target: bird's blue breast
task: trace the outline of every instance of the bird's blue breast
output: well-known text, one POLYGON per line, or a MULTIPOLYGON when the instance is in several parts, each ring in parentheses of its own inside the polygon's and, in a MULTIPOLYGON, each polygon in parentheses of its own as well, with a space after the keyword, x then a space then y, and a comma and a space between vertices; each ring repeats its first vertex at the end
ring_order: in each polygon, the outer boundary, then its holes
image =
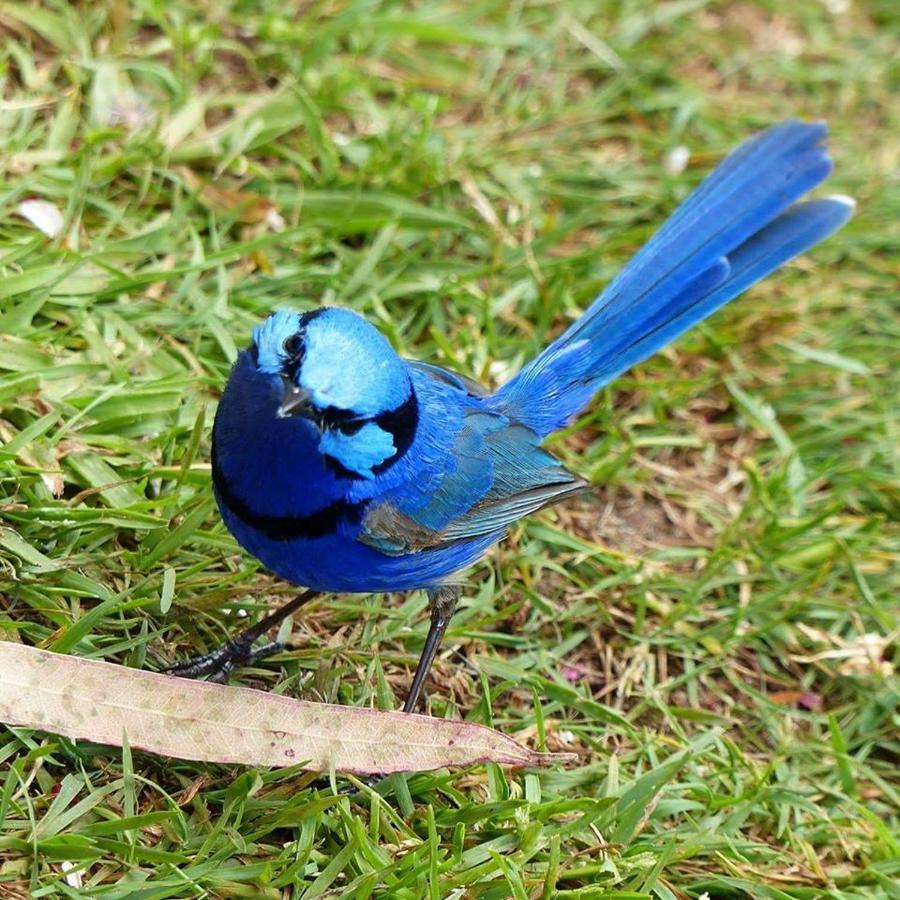
POLYGON ((320 436, 314 425, 301 417, 278 417, 278 411, 283 389, 279 378, 258 371, 249 353, 244 352, 238 358, 219 404, 213 431, 213 462, 215 486, 219 492, 235 498, 259 517, 304 517, 319 513, 343 498, 343 489, 334 473, 329 470, 318 448, 320 436))

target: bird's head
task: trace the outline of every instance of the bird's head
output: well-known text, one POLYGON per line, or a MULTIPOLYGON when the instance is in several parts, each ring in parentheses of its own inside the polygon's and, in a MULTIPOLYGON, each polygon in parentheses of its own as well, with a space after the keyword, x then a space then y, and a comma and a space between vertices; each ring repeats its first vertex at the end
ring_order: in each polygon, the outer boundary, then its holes
POLYGON ((343 308, 321 308, 310 312, 278 311, 254 330, 250 353, 259 372, 278 380, 282 392, 277 417, 302 419, 319 433, 319 448, 326 460, 348 477, 372 478, 405 452, 414 436, 417 420, 416 398, 405 362, 394 351, 387 339, 361 316, 343 308))

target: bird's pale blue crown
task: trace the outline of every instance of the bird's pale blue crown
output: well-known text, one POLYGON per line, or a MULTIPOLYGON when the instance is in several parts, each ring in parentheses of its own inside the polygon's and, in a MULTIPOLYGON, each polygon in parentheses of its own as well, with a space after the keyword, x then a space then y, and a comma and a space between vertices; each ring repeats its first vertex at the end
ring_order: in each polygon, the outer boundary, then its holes
MULTIPOLYGON (((412 386, 406 366, 383 335, 363 318, 350 310, 339 308, 324 308, 302 314, 292 311, 277 311, 253 331, 254 352, 257 367, 262 373, 282 377, 286 398, 282 405, 282 415, 304 415, 322 431, 319 446, 323 455, 357 477, 372 478, 380 466, 388 462, 400 452, 402 443, 408 443, 408 434, 399 439, 394 413, 410 406, 412 386)), ((402 430, 409 433, 410 423, 406 422, 402 430)), ((406 411, 414 416, 414 408, 406 411)))

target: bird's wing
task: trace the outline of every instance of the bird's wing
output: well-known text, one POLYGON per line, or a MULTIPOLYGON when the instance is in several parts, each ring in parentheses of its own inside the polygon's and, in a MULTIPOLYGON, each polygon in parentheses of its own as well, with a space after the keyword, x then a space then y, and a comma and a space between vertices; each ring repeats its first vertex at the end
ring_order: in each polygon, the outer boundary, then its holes
POLYGON ((409 367, 422 373, 435 380, 475 397, 483 397, 489 395, 489 390, 477 381, 469 377, 449 369, 422 361, 406 359, 405 361, 409 367))
POLYGON ((370 507, 363 521, 363 531, 359 539, 385 553, 402 554, 446 545, 495 533, 499 535, 514 522, 548 504, 585 489, 586 483, 563 467, 558 461, 539 446, 539 439, 530 429, 487 410, 474 407, 465 413, 454 447, 455 468, 445 473, 434 490, 425 496, 402 490, 396 491, 370 507))

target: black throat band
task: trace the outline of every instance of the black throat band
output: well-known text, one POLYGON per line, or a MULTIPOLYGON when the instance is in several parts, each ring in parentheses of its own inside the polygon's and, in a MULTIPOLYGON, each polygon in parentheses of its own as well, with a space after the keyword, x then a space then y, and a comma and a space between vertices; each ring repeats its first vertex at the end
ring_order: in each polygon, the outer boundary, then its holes
POLYGON ((257 513, 233 492, 220 466, 213 437, 211 456, 212 480, 218 501, 243 523, 274 541, 289 541, 301 538, 312 539, 333 535, 341 525, 355 525, 361 521, 368 505, 368 501, 351 502, 341 499, 313 513, 303 516, 274 516, 257 513))

